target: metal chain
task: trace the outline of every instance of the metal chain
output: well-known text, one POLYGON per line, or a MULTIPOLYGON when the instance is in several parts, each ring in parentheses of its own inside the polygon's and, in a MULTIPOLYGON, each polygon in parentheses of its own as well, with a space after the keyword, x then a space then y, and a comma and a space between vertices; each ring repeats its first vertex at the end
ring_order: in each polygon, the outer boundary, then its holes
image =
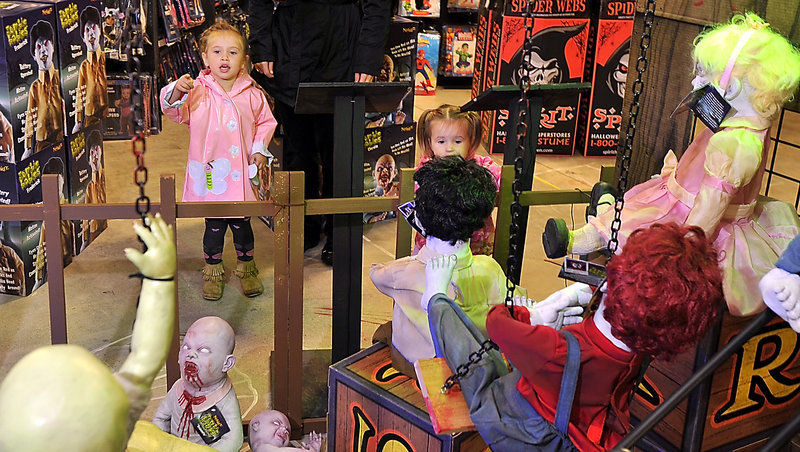
POLYGON ((145 225, 145 219, 150 210, 150 199, 145 194, 145 186, 148 180, 148 172, 144 162, 144 156, 146 148, 143 114, 143 99, 141 86, 143 82, 140 56, 143 52, 143 39, 144 31, 136 28, 140 23, 140 17, 142 13, 138 7, 139 3, 134 1, 130 3, 125 12, 125 26, 123 32, 123 38, 125 43, 126 65, 130 87, 132 92, 133 120, 134 132, 131 142, 131 148, 136 160, 136 167, 134 171, 134 182, 139 188, 139 194, 136 200, 136 210, 145 225))
MULTIPOLYGON (((509 227, 509 251, 506 268, 506 297, 504 302, 513 318, 513 297, 518 281, 513 281, 520 264, 519 247, 521 206, 520 201, 521 187, 524 169, 523 165, 525 154, 525 146, 528 134, 528 115, 530 108, 529 94, 531 85, 530 78, 531 65, 533 26, 533 19, 531 11, 531 2, 526 2, 526 9, 524 18, 525 30, 519 80, 520 96, 518 103, 518 112, 516 130, 517 145, 515 149, 514 168, 514 179, 512 185, 513 200, 510 206, 510 213, 511 219, 509 227)), ((534 120, 537 112, 532 112, 534 117, 529 120, 534 120)))
MULTIPOLYGON (((511 219, 509 230, 509 252, 506 269, 506 285, 507 291, 504 303, 513 317, 513 298, 517 283, 511 276, 516 274, 520 260, 518 253, 519 248, 521 205, 520 200, 526 139, 529 131, 528 126, 530 80, 533 27, 533 17, 531 11, 531 2, 526 2, 526 8, 524 17, 525 31, 523 45, 523 53, 520 70, 521 75, 519 83, 520 93, 516 131, 517 145, 515 149, 514 170, 515 177, 512 186, 513 200, 510 207, 511 219)), ((495 343, 488 339, 481 344, 479 351, 470 353, 468 361, 458 366, 454 375, 447 378, 441 389, 442 393, 446 393, 459 379, 467 374, 471 366, 477 364, 488 351, 499 348, 495 343)), ((537 117, 535 113, 530 120, 537 117)))
POLYGON ((629 120, 627 125, 626 134, 622 157, 620 163, 620 170, 618 182, 618 196, 614 206, 615 214, 610 229, 610 238, 607 246, 609 253, 609 261, 619 247, 618 232, 621 226, 621 215, 624 205, 624 194, 627 188, 629 166, 633 148, 633 141, 636 129, 636 122, 639 114, 640 102, 640 97, 643 90, 643 75, 647 67, 647 51, 650 45, 652 28, 655 15, 656 0, 648 0, 644 16, 644 22, 643 31, 640 43, 640 54, 636 63, 637 78, 633 85, 633 96, 629 112, 629 120))
POLYGON ((468 372, 470 367, 478 363, 483 357, 483 355, 492 350, 498 349, 498 347, 493 341, 486 339, 481 345, 478 351, 470 353, 469 357, 467 362, 462 364, 457 367, 455 374, 447 378, 441 388, 441 393, 445 394, 457 383, 459 378, 464 377, 468 372))

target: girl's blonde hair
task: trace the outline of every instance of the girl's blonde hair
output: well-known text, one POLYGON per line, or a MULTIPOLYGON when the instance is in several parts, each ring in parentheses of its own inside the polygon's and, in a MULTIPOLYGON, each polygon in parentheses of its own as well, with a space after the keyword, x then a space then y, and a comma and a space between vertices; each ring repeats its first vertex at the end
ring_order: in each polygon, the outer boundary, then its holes
POLYGON ((755 13, 736 14, 729 23, 719 25, 698 35, 694 41, 693 60, 700 64, 715 83, 719 83, 730 57, 742 36, 747 32, 752 31, 737 58, 731 75, 747 82, 754 90, 749 100, 758 113, 767 118, 774 118, 785 103, 791 99, 800 81, 800 52, 785 38, 773 30, 755 13))
POLYGON ((468 133, 467 139, 469 147, 465 159, 469 160, 473 159, 482 138, 483 128, 478 113, 473 111, 462 112, 458 106, 443 104, 437 108, 426 110, 420 117, 418 121, 417 138, 417 142, 421 149, 423 158, 433 159, 435 157, 431 145, 432 135, 431 126, 434 121, 441 120, 464 121, 467 127, 468 133))
POLYGON ((241 47, 246 56, 248 50, 247 43, 240 30, 224 20, 220 19, 202 32, 199 38, 199 47, 201 52, 206 52, 209 40, 212 34, 219 32, 227 32, 235 34, 241 42, 241 47))

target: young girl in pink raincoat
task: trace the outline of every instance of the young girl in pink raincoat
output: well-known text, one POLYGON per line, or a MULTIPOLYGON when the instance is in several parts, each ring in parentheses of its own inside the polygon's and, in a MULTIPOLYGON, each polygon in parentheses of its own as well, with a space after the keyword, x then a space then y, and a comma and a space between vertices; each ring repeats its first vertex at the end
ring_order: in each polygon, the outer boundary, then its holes
MULTIPOLYGON (((272 156, 266 148, 277 126, 264 93, 246 72, 245 40, 236 28, 223 21, 210 26, 200 37, 200 47, 206 67, 194 81, 188 73, 162 89, 160 96, 162 111, 175 122, 188 124, 190 131, 189 153, 183 195, 183 202, 218 201, 256 201, 249 177, 249 167, 254 164, 259 170, 269 165, 272 156)), ((254 238, 249 217, 241 218, 206 218, 203 245, 206 264, 203 270, 203 298, 211 300, 220 299, 224 288, 222 258, 224 239, 227 228, 231 228, 238 261, 235 273, 241 280, 243 293, 250 298, 263 293, 263 286, 257 277, 258 271, 253 260, 254 238)))

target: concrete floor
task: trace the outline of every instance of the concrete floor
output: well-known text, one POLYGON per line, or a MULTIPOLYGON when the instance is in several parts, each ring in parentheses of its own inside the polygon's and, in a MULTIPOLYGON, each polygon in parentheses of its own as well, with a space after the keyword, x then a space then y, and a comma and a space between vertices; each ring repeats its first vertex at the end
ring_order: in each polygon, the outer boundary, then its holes
MULTIPOLYGON (((178 275, 181 334, 196 318, 215 314, 227 320, 237 333, 236 364, 231 373, 245 420, 270 406, 269 357, 273 349, 272 258, 273 235, 262 225, 255 221, 256 259, 265 291, 263 295, 250 299, 243 297, 236 277, 230 278, 222 299, 215 302, 204 301, 200 295, 202 259, 201 246, 203 223, 201 219, 178 220, 178 275)), ((126 277, 135 269, 123 256, 124 247, 139 247, 129 220, 113 220, 106 231, 65 269, 68 342, 86 347, 113 369, 118 369, 127 355, 139 281, 126 277)), ((48 284, 27 297, 0 296, 0 315, 4 326, 0 331, 0 375, 5 375, 11 366, 32 349, 49 344, 48 284)), ((584 205, 539 207, 531 208, 521 282, 535 300, 565 285, 557 276, 559 263, 544 258, 539 238, 546 218, 556 216, 574 220, 576 225, 582 224, 584 205)), ((331 269, 318 259, 321 246, 306 252, 304 278, 304 349, 329 349, 331 340, 331 269)), ((367 273, 370 264, 393 259, 395 219, 364 227, 362 345, 368 345, 374 328, 391 319, 391 300, 379 293, 370 282, 367 273)), ((188 129, 165 120, 162 133, 147 139, 146 163, 151 178, 145 189, 153 201, 158 201, 158 174, 176 174, 177 192, 182 191, 188 141, 188 129)), ((534 189, 589 189, 599 177, 599 166, 615 164, 613 158, 585 158, 579 157, 537 157, 534 189)), ((132 180, 135 161, 128 142, 105 142, 108 202, 134 202, 139 190, 132 180)), ((424 110, 443 103, 462 104, 469 100, 469 90, 439 88, 436 96, 416 98, 416 117, 424 110)), ((786 147, 778 159, 778 168, 797 177, 797 150, 786 147)), ((774 181, 769 195, 794 203, 797 189, 795 184, 774 181)), ((166 391, 164 372, 154 382, 153 400, 144 415, 149 419, 166 391)), ((229 278, 235 263, 233 247, 228 236, 224 257, 229 278)), ((784 130, 786 140, 800 143, 800 129, 784 130)), ((797 123, 796 114, 787 123, 797 123)))

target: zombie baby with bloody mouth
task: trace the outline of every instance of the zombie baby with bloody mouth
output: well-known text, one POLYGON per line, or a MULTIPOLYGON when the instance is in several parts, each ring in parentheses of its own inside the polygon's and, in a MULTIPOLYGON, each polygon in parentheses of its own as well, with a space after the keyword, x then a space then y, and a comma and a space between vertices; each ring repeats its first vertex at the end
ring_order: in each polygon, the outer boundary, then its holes
POLYGON ((226 321, 218 317, 210 316, 195 321, 186 332, 179 354, 179 363, 181 370, 181 379, 175 382, 160 405, 152 422, 164 431, 199 444, 207 444, 217 450, 235 452, 239 450, 243 443, 243 436, 240 407, 227 372, 236 363, 233 354, 235 343, 234 331, 226 321))

